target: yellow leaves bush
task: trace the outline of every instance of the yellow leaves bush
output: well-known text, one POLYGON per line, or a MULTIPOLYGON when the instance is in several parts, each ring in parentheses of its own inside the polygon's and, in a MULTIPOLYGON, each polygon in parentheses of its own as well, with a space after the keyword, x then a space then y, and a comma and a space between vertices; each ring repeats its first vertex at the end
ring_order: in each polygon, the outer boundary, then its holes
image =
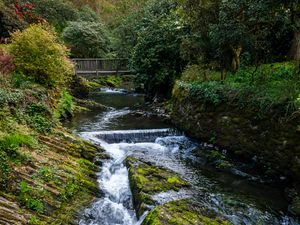
POLYGON ((60 43, 53 29, 47 24, 34 24, 22 31, 17 31, 12 34, 12 41, 9 48, 9 52, 13 57, 13 62, 17 71, 25 75, 36 82, 49 86, 57 86, 62 85, 71 78, 74 72, 72 63, 68 58, 69 51, 64 45, 60 43))

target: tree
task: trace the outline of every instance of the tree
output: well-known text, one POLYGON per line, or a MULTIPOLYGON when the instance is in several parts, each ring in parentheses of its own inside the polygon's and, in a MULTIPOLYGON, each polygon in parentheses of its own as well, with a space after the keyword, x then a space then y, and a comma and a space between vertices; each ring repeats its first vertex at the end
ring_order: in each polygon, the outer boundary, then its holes
POLYGON ((144 84, 145 89, 148 100, 152 100, 155 98, 166 98, 170 97, 172 88, 176 78, 178 78, 185 63, 181 60, 180 53, 180 47, 182 38, 186 35, 187 31, 185 25, 176 11, 177 4, 173 1, 165 0, 158 3, 153 1, 147 8, 144 19, 141 22, 137 43, 134 48, 131 60, 131 68, 137 75, 137 82, 144 84))
POLYGON ((104 57, 108 51, 110 47, 110 42, 109 38, 108 33, 105 28, 102 24, 98 22, 77 21, 75 22, 70 22, 68 26, 63 30, 62 37, 67 44, 71 47, 71 53, 73 57, 104 57))
POLYGON ((268 0, 264 1, 258 0, 230 0, 226 1, 214 0, 209 1, 189 0, 191 1, 183 0, 182 3, 185 14, 194 32, 194 41, 198 41, 199 51, 203 54, 195 57, 201 58, 204 63, 208 63, 216 59, 222 68, 229 69, 236 71, 240 64, 240 59, 243 54, 247 52, 251 55, 252 63, 261 63, 284 59, 287 54, 291 41, 292 23, 290 17, 290 10, 286 7, 282 1, 277 1, 268 0), (278 45, 283 47, 279 50, 278 45))
POLYGON ((92 22, 96 22, 101 23, 101 20, 97 13, 88 6, 83 6, 85 7, 82 7, 78 14, 80 22, 81 21, 92 22))
POLYGON ((55 27, 58 32, 60 32, 67 26, 67 22, 77 20, 78 16, 78 14, 77 10, 74 5, 73 6, 70 2, 63 0, 33 0, 35 7, 35 13, 37 14, 48 22, 55 27))

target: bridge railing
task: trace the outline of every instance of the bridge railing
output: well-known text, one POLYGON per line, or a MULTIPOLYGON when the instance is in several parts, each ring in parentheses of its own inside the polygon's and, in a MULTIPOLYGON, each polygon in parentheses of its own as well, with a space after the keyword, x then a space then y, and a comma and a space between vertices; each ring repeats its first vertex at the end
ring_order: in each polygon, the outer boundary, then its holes
POLYGON ((86 75, 93 74, 91 75, 112 74, 122 74, 129 73, 128 64, 128 59, 119 59, 121 58, 116 59, 112 59, 92 58, 77 58, 72 60, 75 62, 75 66, 76 74, 82 75, 86 75))

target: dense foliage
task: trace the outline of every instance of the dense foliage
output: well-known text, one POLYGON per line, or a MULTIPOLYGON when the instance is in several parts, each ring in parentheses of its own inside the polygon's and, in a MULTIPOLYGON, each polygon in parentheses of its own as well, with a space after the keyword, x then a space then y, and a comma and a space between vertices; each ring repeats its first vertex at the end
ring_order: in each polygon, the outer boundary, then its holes
POLYGON ((109 47, 109 39, 105 29, 102 24, 98 22, 93 22, 79 21, 77 22, 71 22, 68 27, 65 28, 62 34, 63 39, 65 40, 68 45, 70 45, 71 49, 72 56, 86 58, 91 57, 89 58, 105 57, 105 55, 108 51, 109 47))
POLYGON ((67 59, 68 53, 66 47, 59 42, 55 34, 49 26, 40 24, 32 25, 23 31, 17 31, 13 33, 9 50, 13 57, 13 61, 17 72, 21 73, 37 82, 51 86, 58 84, 65 83, 70 78, 73 73, 73 64, 67 59))
POLYGON ((194 59, 204 63, 209 63, 216 61, 219 65, 222 68, 235 70, 239 68, 241 57, 244 63, 255 64, 269 62, 276 60, 284 60, 290 49, 293 36, 293 31, 297 28, 294 19, 294 10, 299 6, 291 1, 261 1, 257 0, 245 1, 236 0, 224 1, 216 0, 200 2, 196 0, 188 1, 183 0, 182 3, 184 15, 193 30, 193 35, 190 39, 191 47, 197 49, 194 55, 194 59))
POLYGON ((137 42, 133 49, 131 61, 132 70, 137 74, 137 82, 144 84, 146 93, 148 98, 151 99, 155 97, 161 98, 162 97, 170 97, 171 92, 175 79, 178 78, 184 63, 180 56, 180 48, 181 40, 187 32, 185 26, 176 12, 176 3, 172 1, 162 1, 158 4, 154 4, 149 7, 143 26, 139 33, 137 42))
MULTIPOLYGON (((232 0, 228 1, 213 0, 205 1, 192 0, 170 1, 172 0, 158 1, 153 0, 147 2, 137 11, 123 18, 114 31, 117 38, 114 42, 114 46, 120 56, 131 57, 131 67, 137 75, 137 83, 145 87, 146 95, 151 98, 168 96, 172 87, 185 65, 189 66, 189 74, 194 73, 185 82, 193 82, 193 79, 200 80, 196 77, 201 76, 201 82, 209 81, 212 77, 216 81, 233 83, 243 75, 247 80, 250 76, 252 80, 244 85, 256 86, 264 84, 265 88, 275 90, 266 77, 275 72, 271 70, 266 73, 259 69, 261 64, 285 61, 291 59, 299 59, 299 44, 295 39, 299 33, 299 5, 292 1, 261 1, 257 0, 245 1, 232 0)), ((284 86, 290 79, 282 75, 276 82, 284 86)), ((298 89, 293 84, 291 88, 294 94, 288 98, 296 99, 298 89)), ((297 79, 297 70, 293 70, 294 84, 297 79)), ((263 90, 257 87, 255 91, 259 92, 263 90)), ((284 89, 279 85, 277 89, 284 89)), ((277 92, 285 95, 282 91, 277 92)))
POLYGON ((77 10, 72 3, 64 0, 33 0, 34 6, 35 6, 34 13, 38 15, 56 28, 56 30, 60 32, 67 26, 67 22, 77 20, 78 16, 78 12, 77 10))

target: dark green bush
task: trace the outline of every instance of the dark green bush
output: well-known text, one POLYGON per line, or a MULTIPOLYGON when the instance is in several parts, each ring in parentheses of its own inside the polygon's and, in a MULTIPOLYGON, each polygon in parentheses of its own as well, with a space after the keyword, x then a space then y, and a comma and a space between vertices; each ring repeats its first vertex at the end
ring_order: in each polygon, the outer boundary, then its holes
POLYGON ((78 13, 75 7, 71 2, 72 1, 58 0, 32 0, 35 4, 36 8, 35 9, 35 13, 39 15, 56 28, 57 31, 60 32, 67 26, 67 22, 69 21, 73 21, 78 19, 78 13))
POLYGON ((28 105, 26 109, 26 114, 25 118, 26 120, 28 125, 33 128, 37 131, 41 133, 45 133, 50 132, 53 126, 53 125, 51 121, 52 114, 51 111, 45 104, 41 103, 31 103, 33 104, 28 105))
POLYGON ((22 29, 26 27, 28 25, 26 21, 25 20, 21 20, 15 10, 15 9, 14 5, 12 1, 4 1, 0 0, 0 37, 9 37, 11 32, 12 32, 17 29, 22 29))
POLYGON ((151 1, 149 5, 145 10, 144 18, 138 25, 140 28, 136 45, 133 49, 130 66, 133 72, 137 73, 137 86, 144 85, 147 99, 152 100, 155 98, 167 98, 171 96, 171 92, 175 81, 180 75, 185 63, 180 56, 180 52, 181 40, 188 32, 184 22, 180 18, 180 16, 176 10, 177 5, 175 1, 169 0, 166 0, 158 2, 151 1))
POLYGON ((33 103, 28 106, 27 105, 26 113, 31 116, 34 116, 36 114, 40 114, 45 116, 50 115, 51 115, 50 109, 44 104, 42 103, 33 103))
POLYGON ((227 86, 219 82, 213 81, 209 82, 205 82, 193 83, 188 87, 190 97, 191 96, 192 97, 210 104, 217 105, 219 104, 226 99, 226 94, 229 90, 227 86))
POLYGON ((27 80, 24 74, 20 72, 15 72, 13 73, 12 74, 12 82, 14 87, 17 88, 21 88, 27 80))

